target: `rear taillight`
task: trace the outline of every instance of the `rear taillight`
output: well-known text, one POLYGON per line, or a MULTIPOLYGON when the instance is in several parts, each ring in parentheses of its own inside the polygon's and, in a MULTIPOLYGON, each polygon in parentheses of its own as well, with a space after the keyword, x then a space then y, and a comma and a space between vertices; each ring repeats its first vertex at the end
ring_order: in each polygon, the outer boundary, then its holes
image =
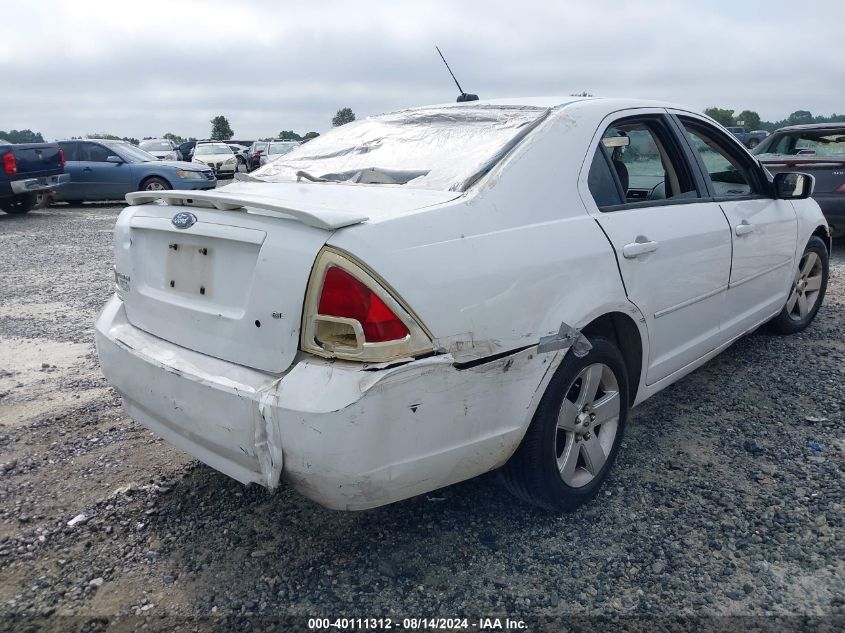
POLYGON ((302 339, 302 350, 323 356, 370 362, 386 362, 432 352, 432 340, 412 312, 399 301, 394 293, 388 290, 386 284, 348 256, 327 247, 318 256, 309 284, 303 316, 302 339))
POLYGON ((65 156, 63 149, 59 148, 59 155, 61 167, 64 169, 66 165, 66 161, 65 156))
POLYGON ((833 191, 836 193, 845 193, 845 182, 838 187, 838 188, 833 191))
POLYGON ((402 322, 369 287, 341 268, 329 265, 325 273, 318 308, 318 315, 355 320, 361 324, 365 342, 380 342, 400 340, 408 336, 408 329, 402 322))
POLYGON ((2 158, 3 168, 5 174, 12 175, 17 173, 17 167, 16 158, 13 152, 9 151, 4 154, 2 158))

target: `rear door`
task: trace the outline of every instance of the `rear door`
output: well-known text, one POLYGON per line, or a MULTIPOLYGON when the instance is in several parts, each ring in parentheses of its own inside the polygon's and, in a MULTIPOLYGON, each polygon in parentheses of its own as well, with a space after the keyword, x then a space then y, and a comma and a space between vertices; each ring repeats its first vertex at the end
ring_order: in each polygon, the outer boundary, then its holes
POLYGON ((79 143, 75 141, 63 141, 58 144, 64 152, 66 163, 64 172, 70 175, 70 182, 67 183, 56 189, 54 196, 55 200, 73 200, 82 199, 79 194, 80 190, 81 174, 82 167, 78 160, 78 147, 79 143))
POLYGON ((728 339, 739 335, 783 308, 790 288, 797 243, 797 220, 795 210, 790 201, 775 199, 771 196, 765 175, 757 163, 744 148, 707 121, 684 113, 678 113, 677 119, 705 178, 710 194, 722 209, 731 228, 733 259, 722 327, 728 339))
POLYGON ((649 353, 646 382, 652 384, 681 369, 717 347, 721 341, 720 324, 730 272, 731 254, 731 235, 724 215, 716 203, 707 200, 701 175, 691 167, 664 110, 638 110, 628 113, 620 113, 606 119, 593 146, 588 188, 596 206, 588 206, 613 246, 628 297, 645 316, 649 334, 649 353))
POLYGON ((124 161, 116 152, 104 144, 88 141, 81 141, 78 148, 79 186, 80 199, 88 200, 121 199, 127 192, 131 190, 132 168, 130 164, 123 162, 117 163, 108 161, 109 157, 114 157, 124 161))

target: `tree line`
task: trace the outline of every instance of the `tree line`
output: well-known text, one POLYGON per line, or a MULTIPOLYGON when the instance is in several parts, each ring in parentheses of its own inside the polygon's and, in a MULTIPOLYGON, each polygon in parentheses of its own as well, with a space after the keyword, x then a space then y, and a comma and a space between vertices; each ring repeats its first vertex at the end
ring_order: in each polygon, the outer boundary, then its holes
POLYGON ((764 130, 772 132, 780 128, 793 125, 819 123, 836 123, 845 122, 845 114, 833 114, 829 116, 814 116, 809 110, 798 110, 792 113, 785 119, 777 121, 763 121, 758 113, 754 111, 746 110, 737 113, 732 109, 717 107, 709 107, 704 110, 704 114, 709 116, 724 126, 741 126, 750 131, 755 130, 764 130))
MULTIPOLYGON (((16 144, 45 142, 41 133, 26 129, 22 130, 0 131, 0 140, 5 140, 16 144)), ((209 121, 211 125, 210 140, 225 141, 230 139, 235 135, 226 115, 218 115, 209 121)), ((262 138, 261 141, 284 140, 290 140, 306 142, 319 136, 319 132, 311 131, 301 135, 293 130, 283 130, 275 138, 262 138)), ((71 137, 72 139, 85 138, 97 138, 113 140, 122 140, 137 146, 143 140, 156 137, 146 137, 139 139, 132 137, 123 137, 108 133, 92 133, 82 137, 71 137)), ((354 112, 348 106, 338 110, 332 119, 332 126, 337 127, 356 120, 354 112)), ((194 137, 183 137, 168 131, 160 137, 171 140, 178 144, 198 140, 194 137)))

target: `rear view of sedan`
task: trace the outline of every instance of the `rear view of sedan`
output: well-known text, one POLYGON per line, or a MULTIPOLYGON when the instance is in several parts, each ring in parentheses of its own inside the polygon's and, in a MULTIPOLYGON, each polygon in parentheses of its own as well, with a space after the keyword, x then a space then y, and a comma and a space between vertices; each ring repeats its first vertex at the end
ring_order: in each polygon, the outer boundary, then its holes
POLYGON ((764 322, 783 335, 807 329, 822 304, 828 280, 829 230, 812 194, 812 177, 798 173, 769 174, 735 138, 712 120, 686 108, 660 102, 562 97, 467 102, 403 110, 342 125, 254 171, 251 178, 212 192, 145 192, 132 194, 114 229, 116 292, 95 324, 100 366, 133 418, 176 446, 243 483, 276 487, 283 481, 326 507, 349 510, 370 508, 417 495, 497 469, 515 497, 549 510, 572 510, 597 495, 621 447, 630 409, 691 372, 764 322))
POLYGON ((205 165, 211 169, 218 178, 232 178, 237 170, 238 163, 237 158, 231 148, 226 143, 201 143, 196 146, 193 155, 192 162, 205 165))

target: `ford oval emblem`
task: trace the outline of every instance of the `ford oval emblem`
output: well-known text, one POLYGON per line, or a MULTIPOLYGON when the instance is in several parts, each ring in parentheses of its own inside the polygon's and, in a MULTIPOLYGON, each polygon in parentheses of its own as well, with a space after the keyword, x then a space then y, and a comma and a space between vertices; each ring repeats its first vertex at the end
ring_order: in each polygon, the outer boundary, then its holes
POLYGON ((180 212, 173 216, 171 221, 174 226, 179 229, 187 229, 194 225, 197 221, 197 217, 193 213, 187 212, 180 212))

